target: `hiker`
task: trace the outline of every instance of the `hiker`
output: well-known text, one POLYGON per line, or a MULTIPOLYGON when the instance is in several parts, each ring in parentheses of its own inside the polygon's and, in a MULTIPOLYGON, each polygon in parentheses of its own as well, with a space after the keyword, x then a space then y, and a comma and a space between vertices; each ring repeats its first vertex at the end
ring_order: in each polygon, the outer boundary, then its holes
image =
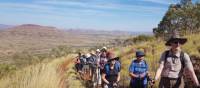
POLYGON ((129 68, 129 74, 131 78, 130 84, 130 88, 147 88, 148 82, 147 77, 148 79, 148 65, 144 59, 145 59, 144 56, 145 56, 144 52, 140 51, 136 51, 136 59, 133 60, 129 68))
POLYGON ((174 33, 170 39, 165 43, 166 46, 170 46, 171 47, 170 49, 163 52, 160 59, 159 64, 160 64, 158 69, 157 70, 154 80, 157 81, 160 77, 161 75, 161 79, 159 83, 159 88, 184 88, 183 71, 184 71, 188 72, 194 84, 199 87, 199 83, 196 75, 195 74, 192 63, 191 62, 189 55, 181 50, 181 46, 185 44, 187 41, 187 39, 185 38, 179 38, 181 37, 177 34, 179 33, 174 33))
POLYGON ((79 72, 80 72, 82 67, 81 64, 80 57, 81 59, 81 53, 79 52, 77 57, 75 59, 75 67, 78 73, 79 72))
POLYGON ((83 54, 81 60, 81 64, 83 65, 82 70, 83 71, 85 72, 85 68, 86 70, 85 66, 87 63, 87 58, 86 54, 83 54))
POLYGON ((109 55, 110 52, 107 50, 107 47, 103 47, 100 51, 101 51, 100 58, 100 65, 101 71, 103 69, 105 64, 107 63, 109 55))
POLYGON ((109 57, 108 63, 104 66, 104 69, 102 73, 103 86, 104 84, 103 88, 117 88, 118 87, 118 83, 120 80, 120 71, 121 67, 119 63, 117 63, 117 60, 120 58, 115 57, 114 54, 109 54, 111 55, 107 57, 109 57))
POLYGON ((88 58, 87 54, 82 55, 83 58, 81 59, 83 60, 82 65, 83 65, 82 70, 83 71, 82 74, 86 74, 89 68, 88 64, 87 63, 87 56, 88 58))
POLYGON ((93 51, 91 51, 90 55, 91 55, 88 60, 90 60, 87 62, 91 65, 90 66, 93 70, 97 68, 97 57, 95 52, 93 51))
POLYGON ((97 49, 96 52, 97 62, 100 62, 100 57, 101 53, 100 49, 97 49))
MULTIPOLYGON (((92 76, 92 80, 93 82, 96 81, 96 77, 97 67, 97 56, 95 51, 91 51, 90 55, 91 53, 90 60, 90 66, 92 73, 91 78, 92 76)), ((95 85, 96 85, 96 84, 95 83, 95 85)))
POLYGON ((83 67, 86 63, 86 55, 82 54, 84 55, 81 55, 80 60, 80 67, 81 67, 79 72, 83 73, 81 72, 83 72, 83 67))
POLYGON ((100 57, 101 53, 100 49, 97 49, 96 52, 97 66, 96 73, 97 77, 96 75, 97 79, 97 84, 100 85, 101 85, 101 80, 100 67, 100 57))
MULTIPOLYGON (((104 68, 105 64, 107 64, 108 58, 108 53, 107 55, 108 52, 107 47, 103 47, 100 51, 101 51, 100 58, 99 69, 100 67, 100 75, 102 75, 104 68)), ((103 87, 104 86, 103 81, 101 76, 101 86, 103 87)))
POLYGON ((104 47, 101 49, 100 60, 100 64, 99 62, 100 66, 100 72, 101 74, 104 68, 104 66, 107 62, 108 61, 107 56, 107 49, 108 48, 104 47))
POLYGON ((80 59, 81 64, 83 65, 87 63, 86 57, 87 56, 83 54, 80 59))

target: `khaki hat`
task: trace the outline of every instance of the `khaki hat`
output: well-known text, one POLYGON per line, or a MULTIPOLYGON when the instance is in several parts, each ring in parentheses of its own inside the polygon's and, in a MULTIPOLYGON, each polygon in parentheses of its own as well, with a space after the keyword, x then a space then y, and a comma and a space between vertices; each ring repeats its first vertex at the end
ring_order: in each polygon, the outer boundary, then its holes
POLYGON ((101 52, 100 49, 97 49, 96 52, 101 52))
POLYGON ((106 52, 107 51, 107 47, 104 46, 101 50, 102 52, 106 52))
POLYGON ((165 44, 167 46, 171 46, 171 43, 174 42, 178 42, 182 45, 186 43, 187 42, 187 38, 181 38, 178 33, 174 33, 171 37, 165 44))
POLYGON ((89 53, 88 53, 86 54, 86 58, 88 58, 92 55, 89 53))

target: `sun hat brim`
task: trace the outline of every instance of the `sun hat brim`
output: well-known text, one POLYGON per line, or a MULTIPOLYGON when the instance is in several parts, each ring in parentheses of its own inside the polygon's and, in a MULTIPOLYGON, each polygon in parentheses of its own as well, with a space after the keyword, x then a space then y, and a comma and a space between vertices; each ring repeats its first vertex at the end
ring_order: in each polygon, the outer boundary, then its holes
POLYGON ((175 41, 177 41, 182 45, 184 45, 187 41, 187 39, 185 38, 172 38, 168 40, 165 44, 167 46, 171 46, 171 43, 175 41))
POLYGON ((116 58, 112 58, 107 61, 109 62, 115 60, 119 60, 119 57, 114 57, 116 58))

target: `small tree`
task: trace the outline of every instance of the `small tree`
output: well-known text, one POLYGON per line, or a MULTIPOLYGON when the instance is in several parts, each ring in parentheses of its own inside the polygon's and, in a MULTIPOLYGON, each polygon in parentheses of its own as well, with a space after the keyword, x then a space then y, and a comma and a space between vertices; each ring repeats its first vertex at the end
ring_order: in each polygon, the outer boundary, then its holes
POLYGON ((192 0, 182 0, 180 1, 181 5, 186 6, 191 5, 192 4, 192 0))

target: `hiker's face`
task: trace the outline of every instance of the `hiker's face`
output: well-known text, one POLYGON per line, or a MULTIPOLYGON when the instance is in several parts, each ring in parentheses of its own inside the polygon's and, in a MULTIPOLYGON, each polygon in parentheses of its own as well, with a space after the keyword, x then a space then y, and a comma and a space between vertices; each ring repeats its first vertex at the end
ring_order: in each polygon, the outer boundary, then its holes
POLYGON ((140 60, 144 59, 144 56, 138 56, 137 59, 140 60))
POLYGON ((102 56, 105 57, 106 57, 106 52, 102 52, 102 56))
POLYGON ((100 52, 96 51, 96 54, 100 54, 100 52))
POLYGON ((114 59, 113 61, 112 59, 111 64, 114 65, 116 61, 114 59))
POLYGON ((174 51, 180 50, 180 46, 181 46, 180 42, 177 41, 173 41, 171 44, 171 46, 172 50, 176 50, 174 51))

